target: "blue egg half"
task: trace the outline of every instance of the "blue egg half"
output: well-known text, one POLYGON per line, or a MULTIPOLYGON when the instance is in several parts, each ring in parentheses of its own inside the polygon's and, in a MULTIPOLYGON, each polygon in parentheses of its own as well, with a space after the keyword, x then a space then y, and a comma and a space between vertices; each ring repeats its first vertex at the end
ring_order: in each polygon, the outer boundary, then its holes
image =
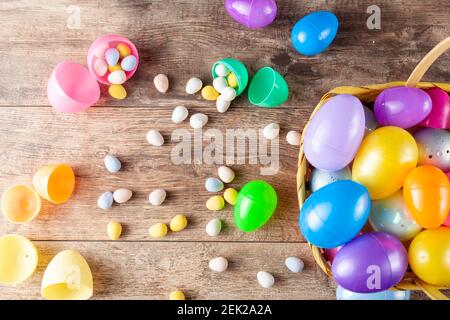
POLYGON ((379 292, 371 293, 359 293, 353 292, 338 286, 336 290, 336 299, 339 300, 410 300, 410 291, 391 290, 387 290, 379 292))
POLYGON ((291 33, 291 38, 294 48, 303 55, 312 56, 322 52, 331 44, 335 37, 338 29, 338 20, 335 14, 327 11, 318 11, 307 15, 300 19, 294 26, 291 33))

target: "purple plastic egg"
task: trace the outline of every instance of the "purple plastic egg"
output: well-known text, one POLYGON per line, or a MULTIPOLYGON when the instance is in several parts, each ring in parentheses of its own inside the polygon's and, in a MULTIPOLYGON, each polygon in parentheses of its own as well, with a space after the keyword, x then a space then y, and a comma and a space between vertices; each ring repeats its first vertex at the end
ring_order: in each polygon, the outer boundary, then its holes
POLYGON ((432 101, 432 109, 428 117, 420 124, 427 127, 443 129, 450 129, 450 98, 448 94, 443 90, 438 88, 434 88, 426 91, 430 97, 432 101))
POLYGON ((382 126, 397 126, 405 129, 413 127, 421 122, 430 114, 432 107, 432 101, 429 95, 424 91, 420 89, 411 87, 401 86, 386 89, 379 94, 376 99, 374 105, 374 113, 377 120, 382 126))
POLYGON ((319 169, 331 171, 336 171, 340 170, 349 164, 354 158, 363 138, 365 130, 365 118, 363 106, 357 98, 351 95, 345 94, 340 94, 329 99, 317 112, 311 120, 306 130, 304 141, 304 149, 305 155, 310 164, 319 169))
POLYGON ((254 29, 262 28, 272 23, 276 16, 277 10, 277 6, 275 0, 225 0, 225 7, 229 15, 235 20, 241 24, 249 28, 254 29))
POLYGON ((408 264, 407 252, 401 242, 393 235, 383 232, 372 232, 357 237, 342 247, 335 256, 332 266, 332 273, 337 283, 344 288, 351 291, 361 293, 371 293, 386 290, 400 282, 406 272, 408 264))

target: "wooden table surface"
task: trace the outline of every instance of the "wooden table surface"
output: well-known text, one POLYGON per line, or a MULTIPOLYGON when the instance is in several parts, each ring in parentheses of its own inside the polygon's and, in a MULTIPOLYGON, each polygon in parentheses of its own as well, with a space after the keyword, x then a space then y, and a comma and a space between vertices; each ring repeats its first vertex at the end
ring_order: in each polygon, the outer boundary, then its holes
MULTIPOLYGON (((287 144, 284 136, 291 129, 301 131, 319 98, 331 88, 342 85, 362 85, 406 79, 419 60, 439 41, 450 34, 450 3, 445 0, 377 1, 381 11, 381 30, 370 30, 366 27, 367 9, 374 1, 317 1, 279 0, 277 20, 264 30, 249 30, 234 22, 226 13, 221 0, 87 1, 64 1, 11 0, 0 2, 0 57, 0 192, 17 183, 30 185, 33 173, 42 165, 65 162, 73 166, 77 177, 76 191, 68 202, 57 206, 44 202, 41 214, 31 223, 16 226, 0 217, 0 235, 18 233, 35 240, 40 256, 38 269, 28 281, 14 287, 1 287, 0 299, 40 299, 40 284, 46 265, 58 251, 75 248, 85 256, 94 273, 94 299, 166 299, 171 290, 180 289, 191 299, 335 299, 335 284, 317 268, 297 225, 298 209, 295 178, 298 148, 287 144), (276 121, 281 127, 279 174, 261 177, 259 164, 249 164, 249 157, 245 156, 245 164, 232 165, 238 174, 232 185, 238 188, 251 179, 262 178, 273 184, 279 195, 279 205, 274 216, 265 227, 253 233, 244 234, 234 227, 231 206, 214 214, 204 207, 209 194, 204 189, 205 178, 216 174, 217 166, 199 163, 173 165, 169 155, 176 142, 170 142, 170 133, 177 128, 190 129, 188 121, 176 126, 170 119, 172 108, 184 104, 191 112, 205 112, 210 118, 207 128, 257 129, 276 121), (46 100, 46 84, 53 67, 60 61, 68 59, 85 64, 88 47, 98 36, 109 33, 122 34, 134 42, 139 50, 140 64, 135 76, 125 84, 130 95, 123 101, 112 100, 102 86, 102 98, 96 106, 81 114, 64 114, 53 111, 46 100), (251 75, 262 66, 272 66, 285 76, 290 88, 289 101, 274 110, 250 106, 245 94, 237 99, 226 114, 218 114, 213 103, 202 100, 200 95, 186 95, 184 88, 187 80, 194 75, 211 83, 210 68, 216 60, 230 56, 243 60, 251 75), (295 22, 306 13, 322 8, 336 13, 340 22, 339 31, 333 45, 323 54, 310 58, 298 55, 291 46, 290 30, 295 22), (171 233, 162 240, 149 239, 147 229, 155 222, 167 222, 179 212, 187 215, 190 222, 188 228, 178 233, 171 233), (135 195, 129 202, 105 211, 96 206, 100 193, 120 187, 132 189, 135 195), (104 169, 103 158, 108 153, 117 154, 125 166, 118 174, 110 174, 104 169), (208 261, 214 256, 226 256, 230 262, 229 272, 214 274, 208 268, 208 261), (305 272, 298 274, 285 271, 284 260, 289 255, 300 256, 305 262, 305 272), (148 193, 155 188, 165 188, 169 197, 161 207, 153 207, 147 202, 148 193), (204 231, 206 223, 214 217, 224 219, 225 227, 219 237, 211 238, 204 231), (108 241, 106 226, 114 218, 124 225, 124 233, 119 241, 108 241), (161 147, 152 147, 145 141, 146 133, 151 127, 160 130, 168 142, 161 147), (277 283, 270 289, 262 289, 255 280, 258 270, 266 270, 274 274, 277 283), (153 76, 163 72, 170 77, 170 90, 165 94, 158 93, 153 85, 153 76), (80 29, 66 27, 73 10, 72 4, 80 9, 80 29)), ((426 80, 449 82, 450 59, 443 57, 426 74, 426 80)))

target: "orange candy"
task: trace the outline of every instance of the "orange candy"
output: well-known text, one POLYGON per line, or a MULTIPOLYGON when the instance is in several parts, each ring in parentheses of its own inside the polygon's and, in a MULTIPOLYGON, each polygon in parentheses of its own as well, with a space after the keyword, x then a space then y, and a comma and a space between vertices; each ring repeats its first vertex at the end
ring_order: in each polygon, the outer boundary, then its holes
POLYGON ((436 167, 430 166, 421 166, 412 170, 405 179, 403 186, 403 194, 405 203, 407 208, 419 225, 425 228, 436 228, 443 224, 448 214, 450 207, 450 183, 445 173, 436 167))

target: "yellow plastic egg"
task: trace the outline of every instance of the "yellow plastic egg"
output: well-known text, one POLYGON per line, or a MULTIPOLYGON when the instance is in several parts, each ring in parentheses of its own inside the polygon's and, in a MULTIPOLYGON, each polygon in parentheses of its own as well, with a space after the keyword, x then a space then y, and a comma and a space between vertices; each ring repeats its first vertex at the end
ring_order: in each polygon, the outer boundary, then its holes
POLYGON ((170 230, 174 232, 177 232, 183 230, 187 225, 187 220, 186 216, 182 214, 179 214, 172 218, 172 219, 170 223, 170 230))
POLYGON ((111 96, 116 99, 121 100, 127 97, 127 93, 125 89, 122 85, 118 84, 114 84, 109 87, 108 91, 111 96))
POLYGON ((202 97, 206 100, 216 101, 220 94, 217 91, 213 86, 208 85, 204 87, 201 92, 202 96, 202 97))
POLYGON ((224 192, 223 198, 224 196, 225 201, 232 205, 235 205, 237 199, 238 193, 236 189, 232 188, 227 188, 224 192))
POLYGON ((120 238, 122 231, 122 226, 119 222, 115 221, 110 221, 107 226, 107 233, 110 239, 113 240, 117 240, 120 238))
POLYGON ((150 236, 156 238, 161 238, 167 235, 168 229, 167 225, 163 223, 156 223, 149 228, 149 232, 148 230, 150 236))
POLYGON ((178 290, 174 291, 172 291, 169 296, 169 299, 172 300, 185 300, 185 296, 184 293, 178 290))
POLYGON ((232 87, 233 88, 237 88, 238 86, 238 81, 236 75, 232 72, 231 71, 227 78, 227 81, 228 85, 232 87))
POLYGON ((217 210, 222 210, 225 204, 224 199, 222 196, 221 196, 218 195, 210 197, 207 201, 206 206, 209 210, 219 211, 217 210))
POLYGON ((108 66, 109 72, 115 72, 113 71, 123 70, 120 65, 119 63, 113 66, 108 66))
POLYGON ((116 48, 119 52, 120 56, 120 58, 123 58, 131 54, 131 50, 129 46, 123 43, 119 43, 116 48))

